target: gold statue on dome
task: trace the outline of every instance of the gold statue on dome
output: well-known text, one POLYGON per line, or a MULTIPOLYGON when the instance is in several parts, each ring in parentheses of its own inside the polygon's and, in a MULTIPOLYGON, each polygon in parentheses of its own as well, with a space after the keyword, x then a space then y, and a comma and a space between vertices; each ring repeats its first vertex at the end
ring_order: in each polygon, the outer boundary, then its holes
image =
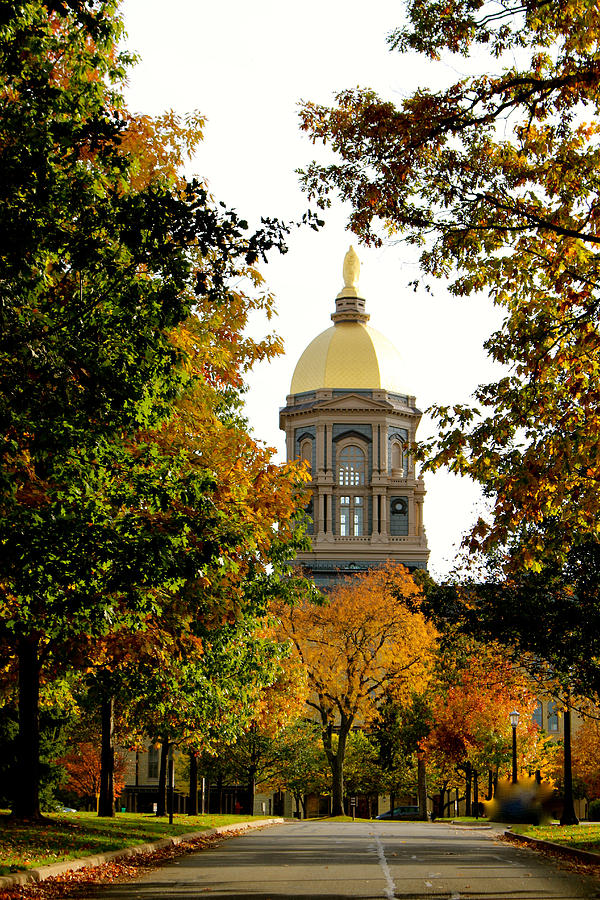
POLYGON ((345 256, 343 266, 344 287, 352 287, 356 289, 358 287, 358 283, 360 271, 360 260, 351 244, 345 256))
POLYGON ((344 286, 337 296, 337 299, 348 298, 358 298, 358 292, 357 290, 360 271, 360 261, 352 245, 351 245, 345 256, 343 266, 343 272, 344 286))

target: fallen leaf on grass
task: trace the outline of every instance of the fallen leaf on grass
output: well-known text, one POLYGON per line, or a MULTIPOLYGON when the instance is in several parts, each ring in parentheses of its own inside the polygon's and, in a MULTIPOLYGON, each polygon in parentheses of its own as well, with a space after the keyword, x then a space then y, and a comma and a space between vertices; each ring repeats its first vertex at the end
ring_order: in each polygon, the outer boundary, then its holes
POLYGON ((211 847, 233 835, 229 833, 200 838, 183 843, 166 847, 147 853, 141 853, 122 862, 116 861, 97 866, 68 871, 64 874, 41 881, 15 887, 0 893, 0 900, 55 900, 55 898, 88 897, 88 886, 94 884, 100 885, 133 880, 158 868, 175 858, 211 847))

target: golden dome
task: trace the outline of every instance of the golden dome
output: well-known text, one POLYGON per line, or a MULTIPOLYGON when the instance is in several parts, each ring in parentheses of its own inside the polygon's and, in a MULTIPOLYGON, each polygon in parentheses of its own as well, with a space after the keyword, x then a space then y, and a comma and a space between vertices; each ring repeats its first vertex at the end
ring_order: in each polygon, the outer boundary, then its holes
POLYGON ((396 393, 406 393, 406 387, 400 384, 401 358, 393 344, 381 333, 359 321, 337 321, 335 325, 329 328, 316 337, 303 352, 296 366, 292 379, 290 393, 295 394, 324 388, 333 389, 381 389, 396 393))
POLYGON ((323 389, 362 390, 385 390, 395 393, 406 393, 405 387, 400 384, 401 360, 398 351, 386 337, 366 324, 370 317, 365 310, 365 300, 358 294, 358 280, 360 272, 360 261, 351 245, 345 256, 343 267, 344 286, 336 298, 336 311, 330 316, 335 324, 315 338, 304 351, 297 364, 292 379, 290 393, 295 394, 323 389))

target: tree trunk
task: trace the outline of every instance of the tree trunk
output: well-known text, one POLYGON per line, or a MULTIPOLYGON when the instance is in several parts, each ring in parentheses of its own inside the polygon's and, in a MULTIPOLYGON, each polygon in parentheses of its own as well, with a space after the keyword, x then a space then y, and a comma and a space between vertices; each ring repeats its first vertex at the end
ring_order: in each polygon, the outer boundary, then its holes
POLYGON ((479 780, 478 782, 479 775, 478 771, 474 770, 473 774, 474 790, 474 814, 476 819, 479 818, 479 780))
POLYGON ((168 806, 169 824, 173 825, 174 807, 174 770, 173 745, 172 742, 169 746, 168 759, 168 777, 167 786, 168 806))
POLYGON ((98 817, 114 817, 115 813, 114 792, 114 708, 113 697, 102 696, 101 705, 101 758, 100 789, 98 805, 98 817))
POLYGON ((441 787, 439 792, 438 801, 438 810, 437 817, 442 818, 444 817, 445 809, 445 803, 446 791, 445 787, 441 787))
POLYGON ((465 768, 465 783, 466 787, 465 796, 465 816, 472 816, 471 788, 472 786, 472 770, 470 762, 467 762, 465 768))
POLYGON ((426 822, 428 818, 427 811, 427 795, 426 772, 425 761, 422 753, 418 753, 417 760, 417 788, 419 811, 420 818, 426 822))
POLYGON ((571 713, 570 704, 567 703, 564 713, 564 801, 563 812, 560 821, 560 826, 571 825, 575 825, 579 822, 574 809, 574 804, 572 778, 571 735, 571 713))
POLYGON ((490 768, 488 771, 488 787, 487 800, 490 801, 492 800, 494 791, 493 777, 493 773, 490 768))
POLYGON ((223 776, 221 772, 219 772, 217 779, 218 805, 219 814, 223 814, 223 776))
POLYGON ((189 792, 188 814, 193 816, 198 814, 198 760, 197 753, 193 751, 189 752, 190 761, 189 792))
POLYGON ((40 745, 39 728, 39 685, 40 665, 38 655, 38 637, 21 637, 18 641, 19 681, 19 721, 18 754, 13 809, 14 818, 42 819, 39 802, 39 786, 40 770, 39 749, 40 745))
POLYGON ((161 747, 158 790, 157 817, 166 816, 167 810, 167 778, 169 739, 163 737, 161 740, 161 747))
POLYGON ((332 817, 344 815, 343 800, 343 770, 338 755, 332 757, 330 763, 332 774, 332 783, 331 814, 332 817))
POLYGON ((322 737, 323 745, 330 767, 332 775, 331 816, 340 816, 344 814, 343 801, 344 788, 343 783, 343 772, 347 740, 351 725, 351 721, 342 717, 338 738, 337 749, 334 753, 332 740, 333 732, 333 726, 331 722, 323 720, 322 737))
POLYGON ((257 771, 255 766, 251 766, 249 770, 248 789, 248 802, 249 804, 248 815, 254 815, 254 805, 256 789, 256 777, 257 771))
POLYGON ((395 794, 392 790, 392 792, 390 792, 390 815, 391 819, 394 819, 395 803, 395 794))
POLYGON ((335 817, 344 815, 343 799, 344 795, 343 774, 347 737, 347 733, 339 732, 338 739, 338 744, 337 751, 334 755, 333 750, 328 754, 332 775, 332 806, 331 815, 335 817))

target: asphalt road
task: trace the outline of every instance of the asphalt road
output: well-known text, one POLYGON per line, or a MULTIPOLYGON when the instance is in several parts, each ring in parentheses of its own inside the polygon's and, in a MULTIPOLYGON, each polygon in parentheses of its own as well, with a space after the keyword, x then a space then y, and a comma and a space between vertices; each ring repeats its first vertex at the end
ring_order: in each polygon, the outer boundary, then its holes
POLYGON ((561 869, 558 864, 530 850, 495 841, 493 832, 422 823, 322 823, 300 822, 262 829, 223 842, 213 848, 180 859, 131 883, 116 885, 90 893, 90 900, 189 900, 206 897, 257 900, 360 898, 366 900, 402 898, 413 900, 434 897, 450 900, 575 900, 600 897, 600 880, 561 869))

